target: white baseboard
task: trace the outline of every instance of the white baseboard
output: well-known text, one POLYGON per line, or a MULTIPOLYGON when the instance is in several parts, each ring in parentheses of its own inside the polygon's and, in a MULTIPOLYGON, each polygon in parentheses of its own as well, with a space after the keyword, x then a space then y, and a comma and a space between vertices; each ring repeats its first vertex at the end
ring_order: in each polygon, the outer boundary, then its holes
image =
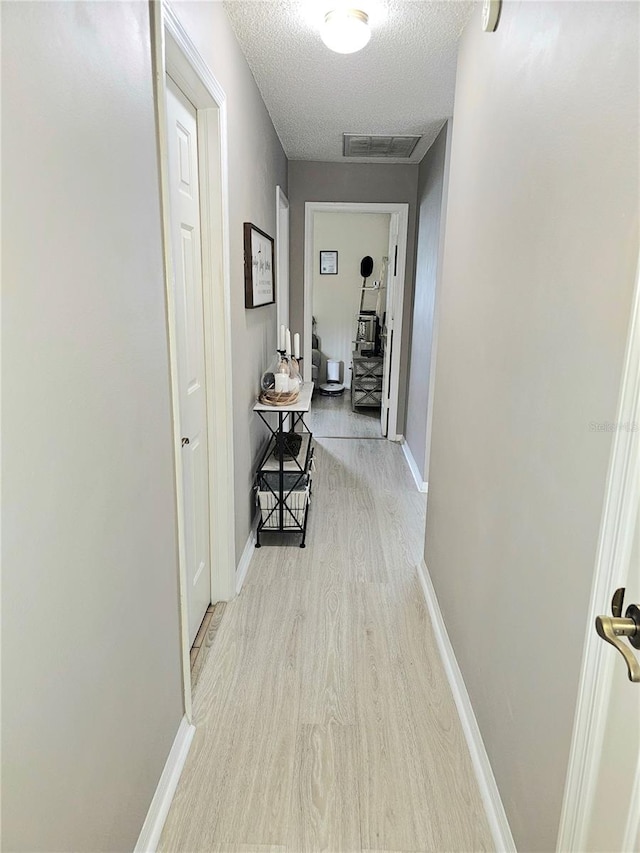
POLYGON ((488 756, 459 665, 456 659, 428 570, 424 561, 418 567, 418 573, 429 612, 436 640, 457 708, 471 757, 496 850, 500 853, 515 853, 516 849, 512 834, 488 756))
POLYGON ((423 480, 417 465, 408 444, 405 439, 402 444, 402 448, 407 462, 417 487, 420 492, 427 493, 428 491, 428 483, 423 480))
POLYGON ((166 762, 133 853, 155 853, 166 820, 191 744, 196 728, 188 722, 186 716, 182 719, 166 762))
POLYGON ((236 570, 236 594, 240 593, 246 577, 250 563, 252 557, 255 549, 256 539, 255 526, 252 527, 236 570))

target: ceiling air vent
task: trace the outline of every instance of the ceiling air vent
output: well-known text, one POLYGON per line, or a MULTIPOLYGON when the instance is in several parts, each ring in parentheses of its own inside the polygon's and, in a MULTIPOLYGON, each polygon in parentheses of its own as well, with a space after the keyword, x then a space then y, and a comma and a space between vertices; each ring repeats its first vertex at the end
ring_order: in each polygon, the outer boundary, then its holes
POLYGON ((374 158, 409 158, 422 136, 396 136, 362 135, 343 133, 343 157, 374 158))

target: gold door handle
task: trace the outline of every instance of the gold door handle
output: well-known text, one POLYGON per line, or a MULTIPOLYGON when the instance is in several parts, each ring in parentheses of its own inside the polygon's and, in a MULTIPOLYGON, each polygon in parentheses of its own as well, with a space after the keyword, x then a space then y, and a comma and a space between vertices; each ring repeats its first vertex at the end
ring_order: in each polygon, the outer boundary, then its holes
POLYGON ((613 616, 597 616, 595 623, 596 631, 601 638, 615 647, 622 655, 627 666, 629 680, 633 682, 640 682, 640 663, 628 645, 624 642, 623 637, 627 639, 634 648, 640 648, 640 608, 634 604, 629 605, 625 613, 625 617, 621 617, 624 589, 618 589, 614 595, 612 602, 613 616))

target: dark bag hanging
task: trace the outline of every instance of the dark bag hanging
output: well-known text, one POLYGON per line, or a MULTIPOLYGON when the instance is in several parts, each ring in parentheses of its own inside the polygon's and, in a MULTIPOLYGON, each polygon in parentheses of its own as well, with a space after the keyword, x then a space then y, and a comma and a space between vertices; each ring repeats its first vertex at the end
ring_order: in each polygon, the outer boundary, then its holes
MULTIPOLYGON (((300 433, 291 432, 283 434, 283 458, 295 459, 299 453, 302 441, 302 437, 300 433)), ((272 454, 275 458, 279 458, 280 449, 277 440, 276 445, 272 454)))

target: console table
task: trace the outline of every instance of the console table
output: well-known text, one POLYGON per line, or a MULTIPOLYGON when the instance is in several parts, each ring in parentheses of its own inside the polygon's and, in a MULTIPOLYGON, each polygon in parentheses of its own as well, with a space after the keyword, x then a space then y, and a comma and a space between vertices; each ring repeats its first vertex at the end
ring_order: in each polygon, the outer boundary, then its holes
POLYGON ((256 471, 256 484, 261 516, 257 527, 256 548, 261 547, 261 535, 264 531, 271 532, 300 533, 302 537, 300 547, 304 549, 311 489, 311 475, 314 452, 311 433, 304 421, 304 415, 309 412, 314 383, 308 382, 303 384, 298 400, 292 404, 284 406, 270 406, 259 402, 254 405, 253 409, 270 431, 270 438, 256 471), (292 456, 286 452, 287 435, 297 434, 302 439, 297 454, 292 456), (288 429, 285 429, 285 420, 289 417, 288 429))

